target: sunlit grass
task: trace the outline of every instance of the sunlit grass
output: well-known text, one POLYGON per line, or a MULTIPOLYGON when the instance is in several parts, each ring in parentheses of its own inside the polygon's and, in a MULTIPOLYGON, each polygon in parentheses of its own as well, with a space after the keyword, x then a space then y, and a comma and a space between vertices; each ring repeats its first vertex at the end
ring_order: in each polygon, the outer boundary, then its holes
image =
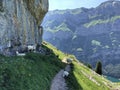
POLYGON ((58 49, 49 43, 49 44, 44 41, 46 44, 46 46, 44 43, 44 45, 52 50, 53 50, 54 54, 58 56, 61 61, 64 57, 68 56, 66 55, 58 49))
POLYGON ((34 53, 28 53, 26 56, 22 57, 7 57, 0 55, 0 90, 50 90, 50 88, 51 82, 54 77, 59 71, 61 69, 65 68, 65 64, 62 63, 61 60, 68 57, 73 59, 73 63, 71 65, 72 69, 69 76, 66 80, 69 88, 69 90, 110 90, 110 86, 112 90, 113 89, 116 89, 119 85, 120 87, 120 83, 113 83, 101 76, 95 73, 93 73, 93 71, 85 66, 81 63, 78 62, 74 56, 74 55, 65 54, 50 44, 49 44, 45 42, 45 45, 41 46, 45 49, 51 53, 46 55, 45 55, 34 53), (91 76, 96 82, 100 84, 101 85, 98 85, 94 82, 90 80, 89 76, 91 76))

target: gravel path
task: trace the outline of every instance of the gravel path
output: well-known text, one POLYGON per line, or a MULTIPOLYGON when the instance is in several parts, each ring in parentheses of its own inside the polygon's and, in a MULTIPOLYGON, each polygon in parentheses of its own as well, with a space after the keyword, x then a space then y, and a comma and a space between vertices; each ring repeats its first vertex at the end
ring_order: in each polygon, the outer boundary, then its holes
MULTIPOLYGON (((59 71, 54 78, 52 82, 50 90, 68 90, 68 89, 65 79, 63 78, 63 74, 64 70, 63 69, 59 71)), ((67 65, 65 68, 65 70, 69 72, 70 70, 70 65, 67 65)))

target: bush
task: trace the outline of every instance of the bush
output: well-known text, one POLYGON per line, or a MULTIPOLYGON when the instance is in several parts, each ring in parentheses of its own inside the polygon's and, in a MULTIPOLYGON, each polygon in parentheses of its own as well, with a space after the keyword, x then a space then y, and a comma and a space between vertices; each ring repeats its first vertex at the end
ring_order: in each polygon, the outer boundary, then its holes
POLYGON ((99 60, 96 65, 96 70, 95 68, 96 73, 100 74, 101 76, 102 74, 102 64, 99 60))
POLYGON ((92 69, 92 66, 89 64, 87 64, 87 67, 91 69, 92 69))

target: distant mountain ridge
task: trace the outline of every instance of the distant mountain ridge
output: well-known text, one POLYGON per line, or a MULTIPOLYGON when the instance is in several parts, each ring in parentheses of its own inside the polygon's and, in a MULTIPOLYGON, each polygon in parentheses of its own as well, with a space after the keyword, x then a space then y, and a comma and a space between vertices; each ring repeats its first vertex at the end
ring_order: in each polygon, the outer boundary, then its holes
POLYGON ((88 9, 86 8, 80 8, 69 10, 57 10, 48 12, 46 16, 43 21, 42 25, 44 28, 44 37, 43 35, 44 40, 45 40, 51 43, 61 50, 67 53, 71 53, 75 55, 78 59, 86 63, 91 63, 94 68, 96 63, 99 60, 101 60, 103 64, 104 68, 104 74, 111 75, 109 76, 119 77, 120 79, 120 70, 119 72, 120 66, 120 24, 119 26, 120 20, 120 1, 116 0, 110 0, 105 2, 104 2, 97 7, 88 9))

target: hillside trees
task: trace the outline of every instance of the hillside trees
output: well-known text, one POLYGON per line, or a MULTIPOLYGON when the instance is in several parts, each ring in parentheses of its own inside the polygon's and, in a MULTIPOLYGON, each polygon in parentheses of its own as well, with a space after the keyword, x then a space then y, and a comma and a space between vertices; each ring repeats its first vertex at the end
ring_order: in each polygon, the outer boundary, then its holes
POLYGON ((95 72, 101 75, 102 75, 102 64, 99 60, 96 65, 96 67, 95 72))

